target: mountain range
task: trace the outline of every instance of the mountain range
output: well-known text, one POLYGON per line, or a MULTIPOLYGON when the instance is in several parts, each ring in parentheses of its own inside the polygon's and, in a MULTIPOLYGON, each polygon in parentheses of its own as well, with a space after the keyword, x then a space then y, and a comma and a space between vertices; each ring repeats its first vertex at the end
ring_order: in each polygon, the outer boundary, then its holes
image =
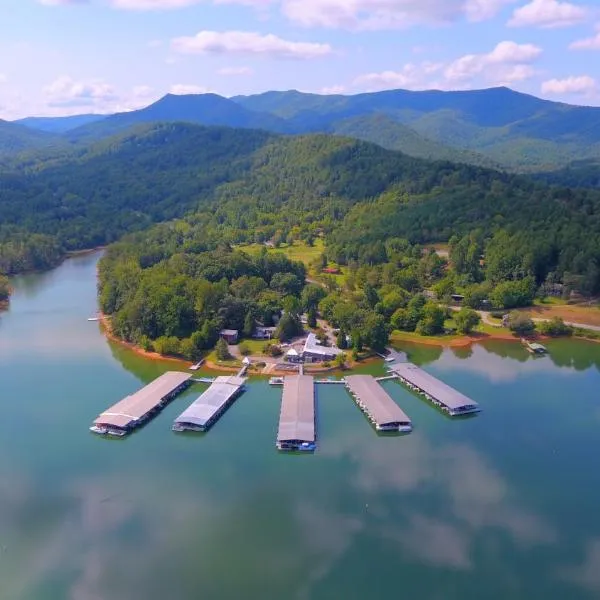
POLYGON ((296 91, 273 91, 255 95, 227 98, 214 94, 186 95, 167 95, 143 109, 110 115, 81 115, 51 118, 28 118, 12 123, 0 122, 0 153, 37 149, 53 145, 66 147, 100 140, 142 123, 183 121, 199 124, 265 130, 279 134, 325 133, 347 136, 375 143, 387 149, 398 150, 415 157, 460 162, 521 172, 547 172, 568 169, 571 163, 585 161, 588 168, 596 169, 600 161, 600 108, 576 106, 553 102, 501 87, 471 91, 419 91, 393 90, 347 96, 309 94, 296 91))

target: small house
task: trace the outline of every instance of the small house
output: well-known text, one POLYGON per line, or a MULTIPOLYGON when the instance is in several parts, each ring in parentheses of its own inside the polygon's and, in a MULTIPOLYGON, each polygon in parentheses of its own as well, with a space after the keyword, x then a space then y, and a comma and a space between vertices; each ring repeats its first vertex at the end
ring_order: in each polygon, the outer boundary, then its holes
POLYGON ((302 356, 305 362, 316 362, 331 361, 339 354, 344 352, 338 348, 324 346, 319 343, 314 333, 309 333, 304 346, 302 356))
POLYGON ((219 332, 220 338, 225 340, 229 344, 236 344, 239 339, 239 334, 238 330, 224 329, 219 332))
POLYGON ((260 339, 264 340, 271 339, 274 337, 277 327, 273 327, 257 326, 255 329, 253 336, 254 339, 260 339))

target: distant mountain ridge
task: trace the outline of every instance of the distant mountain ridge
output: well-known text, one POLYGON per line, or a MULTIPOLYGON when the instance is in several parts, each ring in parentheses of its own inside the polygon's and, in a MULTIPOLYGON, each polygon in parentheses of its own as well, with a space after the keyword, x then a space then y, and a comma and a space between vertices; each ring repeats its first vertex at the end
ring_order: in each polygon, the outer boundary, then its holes
MULTIPOLYGON (((596 161, 600 159, 600 107, 575 106, 548 101, 503 87, 468 91, 421 91, 393 90, 353 95, 323 95, 289 91, 272 91, 255 95, 225 98, 215 94, 187 95, 167 95, 147 107, 134 111, 106 116, 82 115, 47 121, 32 119, 21 120, 32 132, 36 128, 60 132, 66 140, 76 143, 94 141, 119 133, 137 124, 180 121, 201 124, 265 130, 282 134, 325 133, 354 137, 414 156, 438 160, 450 160, 523 172, 562 170, 574 161, 596 161)), ((21 145, 40 144, 40 140, 24 140, 21 145)), ((6 145, 0 132, 0 149, 6 145)))

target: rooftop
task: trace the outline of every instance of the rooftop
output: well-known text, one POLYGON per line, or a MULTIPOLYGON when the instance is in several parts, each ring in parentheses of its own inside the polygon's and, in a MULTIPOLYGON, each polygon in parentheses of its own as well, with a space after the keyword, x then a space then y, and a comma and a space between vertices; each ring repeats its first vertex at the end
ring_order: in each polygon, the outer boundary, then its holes
POLYGON ((277 441, 285 441, 296 440, 306 442, 315 442, 314 383, 312 376, 302 375, 286 376, 284 382, 277 441))
POLYGON ((316 337, 315 333, 309 333, 306 340, 304 347, 303 352, 309 352, 313 354, 319 354, 325 356, 335 356, 343 352, 343 351, 336 347, 329 347, 321 345, 316 337))
POLYGON ((101 424, 124 428, 134 422, 138 421, 160 404, 163 399, 191 378, 191 374, 174 371, 170 371, 163 374, 136 392, 126 397, 98 416, 94 422, 96 424, 101 424))
POLYGON ((234 376, 221 376, 216 378, 207 390, 201 395, 182 413, 175 419, 175 423, 189 423, 200 426, 206 426, 224 405, 235 395, 245 382, 245 378, 234 376))
POLYGON ((406 423, 410 424, 411 420, 387 393, 383 387, 370 375, 352 375, 344 377, 347 386, 350 390, 367 408, 368 412, 378 426, 396 423, 406 423))
POLYGON ((399 363, 394 365, 391 369, 409 382, 416 386, 451 410, 458 410, 471 409, 479 406, 476 402, 417 366, 411 363, 399 363))

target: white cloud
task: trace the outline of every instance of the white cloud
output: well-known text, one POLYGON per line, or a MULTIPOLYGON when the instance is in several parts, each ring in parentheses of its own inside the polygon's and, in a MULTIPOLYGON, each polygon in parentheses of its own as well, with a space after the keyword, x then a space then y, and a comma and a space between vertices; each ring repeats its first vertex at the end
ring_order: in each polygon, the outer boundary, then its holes
POLYGON ((218 74, 224 76, 248 76, 253 74, 253 69, 249 67, 224 67, 217 71, 218 74))
POLYGON ((87 4, 89 0, 37 0, 40 4, 48 6, 68 6, 82 4, 87 4))
POLYGON ((48 106, 55 107, 82 106, 89 106, 93 107, 117 100, 117 95, 114 88, 109 84, 101 80, 96 79, 77 81, 67 76, 61 76, 43 89, 44 94, 46 97, 48 106))
POLYGON ((172 40, 172 47, 175 52, 186 54, 217 54, 254 55, 288 59, 311 59, 325 56, 332 53, 332 49, 329 44, 289 41, 272 34, 262 35, 255 32, 231 31, 220 32, 212 31, 202 31, 194 36, 176 38, 172 40))
POLYGON ((424 62, 417 65, 410 63, 403 66, 401 70, 397 71, 390 70, 365 74, 358 77, 354 80, 353 85, 367 91, 376 91, 384 89, 396 88, 413 89, 423 89, 429 87, 429 76, 440 71, 444 66, 439 63, 424 62))
POLYGON ((556 0, 532 0, 530 3, 515 10, 511 18, 507 24, 512 27, 530 27, 553 28, 567 27, 578 24, 585 21, 588 16, 588 9, 583 6, 556 0))
POLYGON ((569 47, 570 49, 579 50, 600 50, 600 23, 596 27, 597 31, 596 35, 592 37, 579 40, 572 43, 569 47))
POLYGON ((111 4, 116 8, 128 10, 166 10, 182 8, 198 4, 200 0, 112 0, 111 4))
POLYGON ((5 74, 1 73, 0 74, 0 84, 3 84, 7 82, 8 80, 7 76, 5 74))
POLYGON ((547 94, 554 94, 558 95, 567 94, 582 94, 587 95, 592 94, 598 89, 598 85, 595 79, 588 75, 573 76, 563 79, 553 79, 543 82, 541 88, 542 93, 547 94))
POLYGON ((211 92, 209 88, 193 84, 176 84, 171 87, 169 91, 171 94, 180 95, 199 94, 203 94, 211 92))
POLYGON ((537 59, 542 53, 541 48, 531 44, 520 44, 510 41, 502 41, 490 53, 466 55, 452 62, 446 67, 444 75, 448 82, 459 82, 469 80, 476 76, 482 75, 489 81, 502 82, 518 81, 531 77, 535 72, 529 64, 537 59))
POLYGON ((320 90, 320 93, 326 95, 334 95, 343 94, 345 91, 345 86, 341 85, 332 85, 334 86, 329 86, 325 87, 320 90))
POLYGON ((505 5, 516 1, 514 0, 347 0, 282 0, 282 12, 291 20, 301 25, 309 27, 316 26, 334 28, 377 30, 403 28, 421 24, 440 24, 453 22, 465 18, 470 21, 479 21, 491 18, 505 5))

